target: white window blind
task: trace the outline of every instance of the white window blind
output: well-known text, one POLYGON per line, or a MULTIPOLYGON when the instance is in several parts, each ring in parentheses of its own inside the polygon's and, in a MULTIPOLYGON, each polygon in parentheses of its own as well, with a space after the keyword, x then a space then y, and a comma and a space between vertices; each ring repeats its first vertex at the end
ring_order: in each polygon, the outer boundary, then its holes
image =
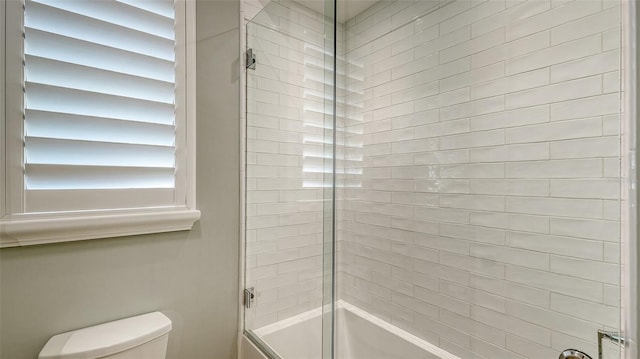
POLYGON ((40 212, 172 206, 176 204, 176 42, 174 2, 169 0, 26 0, 24 22, 24 156, 25 212, 40 212))

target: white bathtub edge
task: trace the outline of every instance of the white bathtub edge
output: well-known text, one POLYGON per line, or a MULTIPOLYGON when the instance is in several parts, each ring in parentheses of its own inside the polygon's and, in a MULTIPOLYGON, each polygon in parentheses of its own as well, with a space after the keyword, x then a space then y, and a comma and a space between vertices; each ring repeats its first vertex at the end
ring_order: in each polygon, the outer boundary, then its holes
POLYGON ((309 320, 321 315, 321 307, 319 307, 283 320, 273 323, 254 330, 253 331, 257 336, 262 337, 269 334, 282 330, 286 328, 304 321, 309 320))

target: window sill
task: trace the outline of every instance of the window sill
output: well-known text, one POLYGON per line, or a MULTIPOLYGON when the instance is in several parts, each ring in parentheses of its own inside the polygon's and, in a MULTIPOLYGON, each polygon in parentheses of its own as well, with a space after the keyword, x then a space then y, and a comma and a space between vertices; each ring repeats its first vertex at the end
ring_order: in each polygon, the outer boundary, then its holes
POLYGON ((0 248, 94 239, 167 232, 190 230, 194 224, 200 217, 200 211, 178 207, 169 209, 148 210, 133 212, 107 212, 92 214, 84 213, 52 217, 27 215, 15 216, 0 221, 0 248))

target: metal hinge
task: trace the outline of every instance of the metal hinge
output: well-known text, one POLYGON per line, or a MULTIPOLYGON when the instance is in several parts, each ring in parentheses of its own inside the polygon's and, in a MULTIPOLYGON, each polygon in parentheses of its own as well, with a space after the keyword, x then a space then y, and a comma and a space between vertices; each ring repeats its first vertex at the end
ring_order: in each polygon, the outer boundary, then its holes
POLYGON ((256 57, 254 52, 253 49, 249 48, 246 52, 246 68, 249 69, 255 70, 256 66, 256 57))
POLYGON ((250 309, 255 298, 254 287, 252 287, 244 289, 243 302, 243 304, 245 308, 250 309))

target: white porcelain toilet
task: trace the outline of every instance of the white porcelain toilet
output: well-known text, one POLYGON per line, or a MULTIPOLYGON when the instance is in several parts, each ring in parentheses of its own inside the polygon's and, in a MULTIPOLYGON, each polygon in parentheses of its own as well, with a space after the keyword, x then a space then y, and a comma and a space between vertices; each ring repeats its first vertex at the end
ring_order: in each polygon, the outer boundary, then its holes
POLYGON ((49 340, 39 354, 38 359, 95 359, 99 358, 120 359, 165 359, 168 336, 172 328, 170 319, 160 312, 154 312, 72 331, 54 336, 49 340))

